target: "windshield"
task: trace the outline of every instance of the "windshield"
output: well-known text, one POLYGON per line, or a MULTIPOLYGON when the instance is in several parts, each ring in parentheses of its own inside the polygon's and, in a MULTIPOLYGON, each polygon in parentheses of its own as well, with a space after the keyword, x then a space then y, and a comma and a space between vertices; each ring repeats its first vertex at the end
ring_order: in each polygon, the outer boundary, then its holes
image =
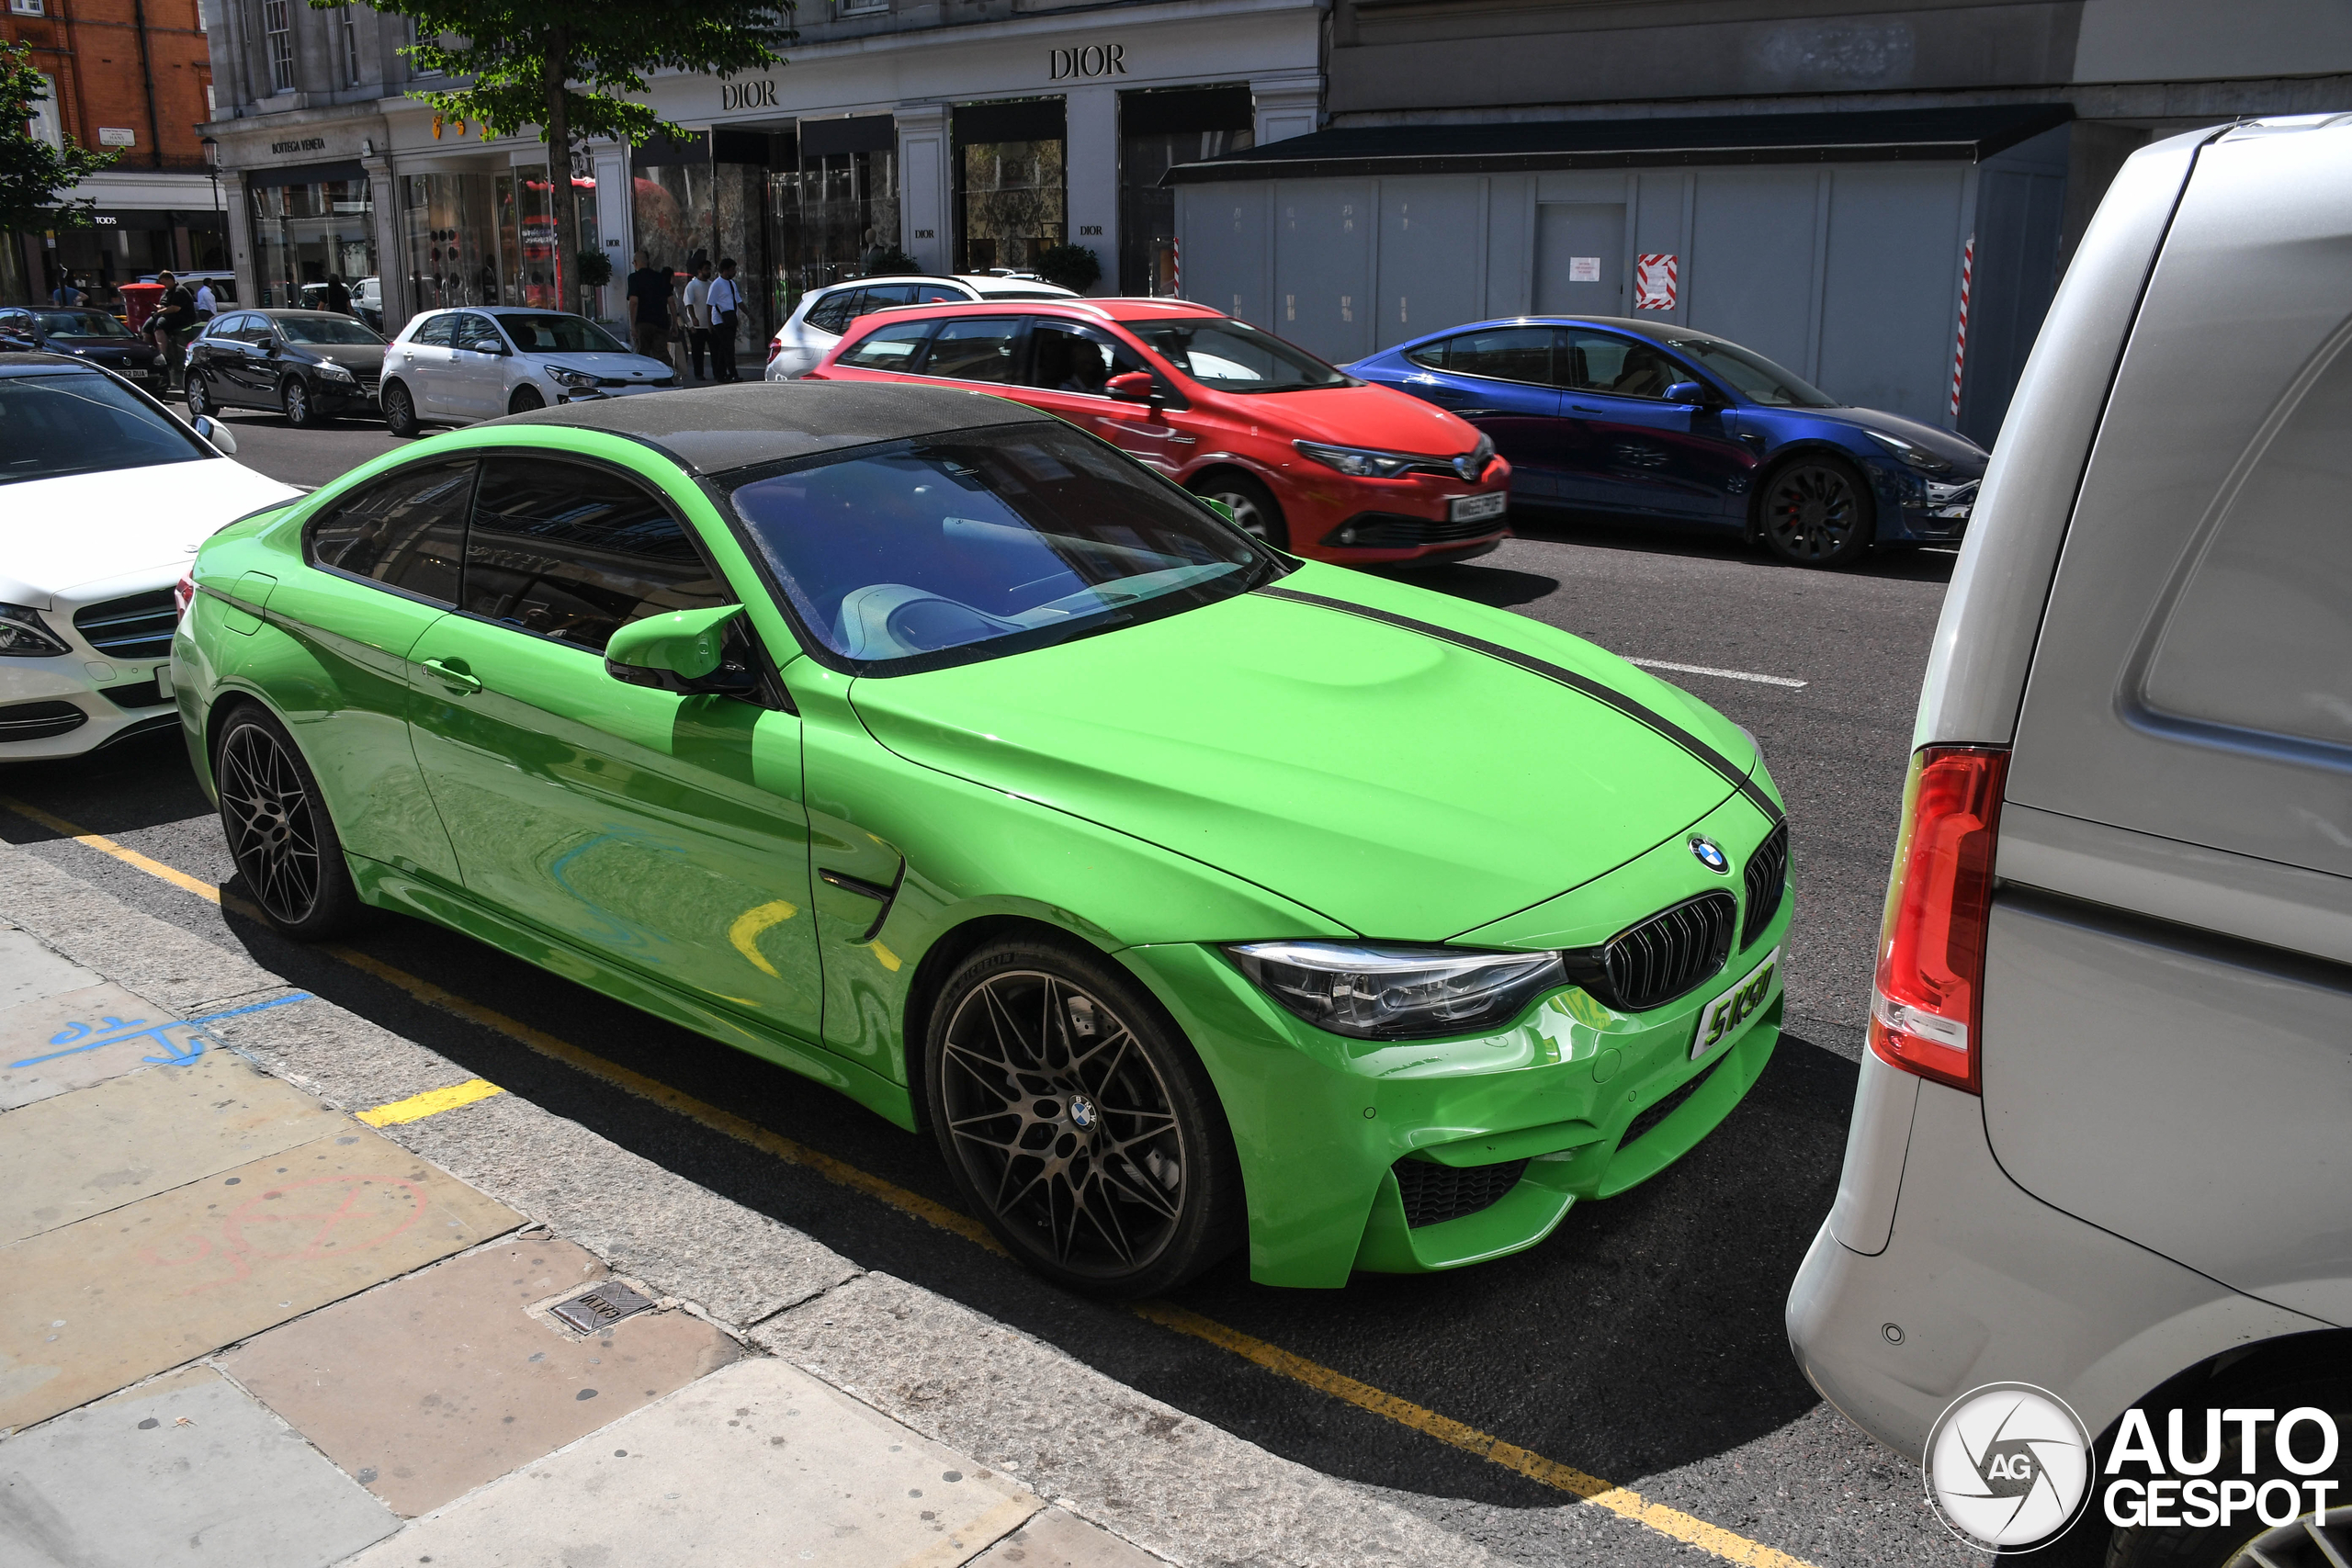
POLYGON ((520 351, 529 353, 569 352, 626 353, 630 352, 594 322, 575 315, 549 312, 542 313, 505 313, 497 318, 520 351))
POLYGON ((1155 320, 1120 323, 1180 370, 1213 390, 1238 393, 1259 393, 1357 385, 1353 379, 1309 354, 1244 322, 1214 317, 1206 320, 1155 320))
POLYGON ((49 335, 74 337, 111 338, 128 338, 131 335, 122 322, 110 314, 96 310, 41 310, 37 313, 43 333, 49 335))
POLYGON ((1755 402, 1772 406, 1838 407, 1836 400, 1785 368, 1758 354, 1721 339, 1691 337, 1667 340, 1668 346, 1690 357, 1755 402))
POLYGON ((274 323, 288 341, 297 344, 322 345, 383 345, 386 340, 363 323, 354 319, 322 314, 314 316, 282 315, 273 318, 274 323))
POLYGON ((732 489, 731 502, 805 627, 858 673, 889 675, 992 658, 1188 609, 1245 591, 1278 570, 1276 558, 1175 487, 1077 430, 1043 423, 967 431, 862 447, 837 458, 772 473, 732 489))
POLYGON ((78 373, 0 377, 0 484, 194 460, 212 456, 189 434, 128 389, 104 374, 78 373))

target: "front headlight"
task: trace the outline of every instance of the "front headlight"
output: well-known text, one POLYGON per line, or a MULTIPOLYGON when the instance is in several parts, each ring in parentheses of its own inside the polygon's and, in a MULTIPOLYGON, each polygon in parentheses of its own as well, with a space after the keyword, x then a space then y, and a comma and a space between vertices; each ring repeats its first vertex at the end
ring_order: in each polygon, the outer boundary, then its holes
POLYGON ((1332 446, 1297 439, 1293 445, 1302 455, 1351 477, 1393 478, 1426 460, 1417 456, 1332 446))
POLYGON ((1250 978, 1285 1009, 1317 1028, 1364 1040, 1406 1040, 1466 1033, 1508 1023, 1535 995, 1567 983, 1564 963, 1557 953, 1477 952, 1440 947, 1376 946, 1313 942, 1271 942, 1234 945, 1226 950, 1250 978))
POLYGON ((548 371, 550 379, 561 386, 577 389, 595 387, 598 378, 593 373, 562 367, 549 367, 548 371))
POLYGON ((71 648, 48 628, 40 613, 27 606, 0 603, 0 656, 49 657, 69 653, 71 648))
POLYGON ((332 363, 322 363, 318 367, 318 373, 323 379, 347 382, 356 380, 352 372, 345 367, 332 363))
POLYGON ((1864 434, 1891 454, 1915 468, 1926 473, 1942 473, 1951 471, 1951 463, 1913 444, 1874 430, 1865 430, 1864 434))

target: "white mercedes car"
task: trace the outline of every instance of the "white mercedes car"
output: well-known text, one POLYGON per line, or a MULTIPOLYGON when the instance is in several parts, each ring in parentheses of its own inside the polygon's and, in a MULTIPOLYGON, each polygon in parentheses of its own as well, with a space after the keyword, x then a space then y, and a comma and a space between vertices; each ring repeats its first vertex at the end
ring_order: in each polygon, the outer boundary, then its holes
POLYGON ((230 459, 234 439, 208 417, 187 424, 118 377, 85 362, 47 353, 0 353, 0 763, 79 755, 130 736, 179 726, 170 677, 171 643, 178 616, 174 592, 204 538, 240 517, 301 493, 230 459))
POLYGON ((860 279, 808 291, 771 341, 764 378, 772 382, 797 378, 813 368, 857 317, 898 306, 950 301, 1075 299, 1074 292, 1027 274, 998 273, 975 275, 899 276, 860 279))
POLYGON ((416 316, 394 337, 384 356, 379 404, 393 434, 413 436, 423 425, 468 423, 553 405, 655 391, 679 384, 670 363, 633 353, 594 322, 580 315, 534 308, 482 306, 435 310, 416 316))

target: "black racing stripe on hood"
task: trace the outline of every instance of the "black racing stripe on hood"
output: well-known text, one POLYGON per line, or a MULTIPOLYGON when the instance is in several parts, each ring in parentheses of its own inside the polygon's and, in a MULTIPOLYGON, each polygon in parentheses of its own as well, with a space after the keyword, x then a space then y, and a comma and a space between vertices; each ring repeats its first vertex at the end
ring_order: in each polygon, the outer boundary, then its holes
POLYGON ((1258 594, 1370 618, 1491 657, 1595 699, 1669 740, 1721 776, 1776 825, 1784 819, 1780 807, 1750 775, 1700 738, 1629 696, 1577 672, 1503 646, 1426 622, 1358 604, 1269 585, 1254 590, 1258 594))

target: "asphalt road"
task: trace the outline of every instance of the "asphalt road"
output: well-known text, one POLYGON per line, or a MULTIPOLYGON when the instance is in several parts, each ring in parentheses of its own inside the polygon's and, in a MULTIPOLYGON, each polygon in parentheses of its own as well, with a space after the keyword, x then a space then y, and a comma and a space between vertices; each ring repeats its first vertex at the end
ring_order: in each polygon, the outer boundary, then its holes
MULTIPOLYGON (((1756 734, 1790 804, 1797 903, 1788 957, 1789 1032, 1767 1072, 1734 1116, 1679 1165, 1632 1193, 1577 1209, 1545 1245, 1516 1258, 1441 1277, 1363 1279, 1340 1292, 1267 1291, 1229 1262, 1180 1293, 1178 1304, 1355 1379, 1815 1564, 1968 1561, 1925 1508, 1917 1473, 1821 1405, 1791 1360, 1781 1323, 1784 1291, 1834 1194, 1861 1036, 1871 960, 1917 691, 1951 557, 1921 550, 1835 575, 1781 568, 1735 544, 1522 515, 1521 536, 1483 560, 1419 575, 1425 584, 1540 617, 1632 657, 1771 677, 1795 685, 1660 670, 1756 734)), ((1522 1562, 1693 1561, 1666 1537, 1597 1537, 1559 1492, 1125 1314, 1056 1292, 1004 1259, 591 1078, 3 810, 0 830, 142 908, 201 932, 700 1183, 807 1231, 865 1266, 912 1280, 1046 1339, 1124 1382, 1306 1464, 1374 1487, 1522 1562)), ((941 1203, 956 1201, 933 1148, 802 1079, 641 1015, 439 929, 395 919, 358 944, 382 960, 941 1203)), ((0 775, 0 790, 211 883, 234 872, 175 739, 165 737, 69 764, 18 767, 0 775)), ((294 483, 313 485, 396 444, 375 424, 295 432, 273 415, 232 414, 243 461, 294 483)))

